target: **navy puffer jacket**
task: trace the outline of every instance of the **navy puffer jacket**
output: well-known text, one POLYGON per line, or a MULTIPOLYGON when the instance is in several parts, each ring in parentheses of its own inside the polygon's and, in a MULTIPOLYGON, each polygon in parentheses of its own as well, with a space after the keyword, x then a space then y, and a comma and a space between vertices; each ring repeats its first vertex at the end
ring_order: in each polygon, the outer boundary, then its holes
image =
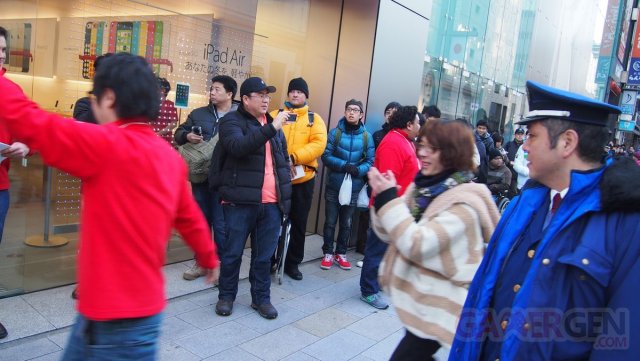
POLYGON ((328 190, 332 190, 339 191, 341 185, 345 175, 345 165, 350 164, 357 165, 359 172, 357 177, 352 177, 352 193, 355 195, 359 193, 365 182, 364 178, 369 169, 373 164, 375 153, 374 141, 372 136, 361 122, 356 130, 347 130, 345 124, 346 121, 344 117, 338 122, 337 127, 330 130, 328 136, 327 145, 322 157, 323 164, 329 169, 326 185, 328 190), (340 137, 339 144, 336 144, 336 134, 338 127, 342 133, 340 137), (365 133, 367 138, 366 150, 364 143, 365 133))
POLYGON ((240 204, 260 204, 262 200, 262 188, 264 180, 266 141, 270 142, 274 168, 276 172, 276 190, 278 194, 278 202, 283 212, 288 215, 290 207, 292 190, 291 185, 290 162, 287 150, 287 144, 282 130, 276 130, 272 124, 273 118, 266 113, 267 122, 264 126, 241 106, 237 111, 231 112, 224 116, 220 123, 220 131, 219 140, 225 151, 225 157, 221 172, 222 183, 219 189, 223 201, 240 204))

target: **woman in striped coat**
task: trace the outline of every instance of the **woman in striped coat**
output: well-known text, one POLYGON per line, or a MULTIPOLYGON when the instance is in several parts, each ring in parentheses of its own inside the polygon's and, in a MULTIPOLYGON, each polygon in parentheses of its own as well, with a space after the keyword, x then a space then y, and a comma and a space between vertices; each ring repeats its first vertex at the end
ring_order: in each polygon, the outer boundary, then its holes
POLYGON ((398 198, 395 178, 392 173, 382 174, 373 167, 369 172, 369 184, 376 195, 371 217, 373 229, 389 246, 379 270, 380 283, 390 296, 400 318, 408 330, 390 360, 427 360, 442 346, 449 348, 453 340, 460 312, 467 294, 467 289, 481 261, 485 244, 493 233, 499 214, 488 190, 485 185, 472 183, 474 164, 472 160, 474 143, 472 132, 467 126, 457 121, 431 121, 420 130, 418 156, 421 162, 421 169, 413 183, 402 197, 398 198))

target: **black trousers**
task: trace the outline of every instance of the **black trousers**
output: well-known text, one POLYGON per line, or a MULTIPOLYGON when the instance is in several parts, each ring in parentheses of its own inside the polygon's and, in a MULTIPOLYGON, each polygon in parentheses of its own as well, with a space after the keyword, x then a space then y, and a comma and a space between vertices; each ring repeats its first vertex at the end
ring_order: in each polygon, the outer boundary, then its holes
POLYGON ((400 342, 391 357, 389 361, 432 361, 434 360, 433 356, 438 350, 441 347, 438 341, 418 337, 407 330, 404 337, 400 342))
POLYGON ((312 203, 315 177, 305 182, 292 185, 292 192, 291 207, 289 215, 291 226, 289 246, 286 258, 286 264, 294 264, 299 265, 302 261, 304 257, 304 251, 307 221, 312 203))

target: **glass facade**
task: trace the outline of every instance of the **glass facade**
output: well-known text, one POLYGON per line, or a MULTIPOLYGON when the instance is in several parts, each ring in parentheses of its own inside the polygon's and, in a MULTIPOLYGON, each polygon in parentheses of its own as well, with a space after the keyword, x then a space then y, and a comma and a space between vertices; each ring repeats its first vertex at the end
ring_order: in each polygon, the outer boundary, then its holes
MULTIPOLYGON (((223 0, 181 1, 158 0, 151 3, 132 0, 78 0, 61 2, 52 0, 21 0, 3 2, 0 24, 11 32, 6 76, 19 84, 25 92, 43 108, 70 117, 77 99, 85 96, 90 89, 94 58, 104 53, 123 51, 141 55, 149 61, 158 76, 168 79, 172 88, 168 98, 174 100, 177 83, 189 84, 189 95, 186 107, 179 109, 179 119, 184 121, 191 110, 207 104, 211 77, 218 74, 228 74, 240 82, 252 75, 260 76, 279 89, 269 105, 272 110, 282 107, 289 79, 303 75, 311 87, 312 103, 315 109, 330 109, 331 93, 335 68, 341 9, 339 1, 318 1, 246 0, 231 2, 223 0)), ((25 161, 12 161, 10 173, 10 207, 0 248, 0 297, 4 297, 63 285, 75 282, 75 266, 78 244, 81 181, 63 172, 45 167, 36 153, 25 161)), ((191 252, 175 234, 167 245, 167 263, 188 260, 193 256, 191 252)), ((314 225, 318 210, 315 206, 311 215, 314 225)))
POLYGON ((434 0, 425 57, 421 96, 418 103, 419 107, 436 104, 445 118, 463 118, 475 124, 480 119, 488 120, 490 129, 505 134, 508 141, 513 132, 513 122, 522 116, 526 100, 524 83, 535 17, 536 0, 474 0, 470 1, 454 0, 434 0))

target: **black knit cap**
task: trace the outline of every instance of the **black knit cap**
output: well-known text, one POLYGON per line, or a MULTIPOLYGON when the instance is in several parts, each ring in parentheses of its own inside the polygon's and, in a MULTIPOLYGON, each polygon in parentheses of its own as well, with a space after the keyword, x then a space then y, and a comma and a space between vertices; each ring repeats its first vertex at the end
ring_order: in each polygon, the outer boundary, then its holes
POLYGON ((293 90, 298 90, 303 92, 308 99, 309 97, 309 91, 307 82, 301 77, 297 78, 295 78, 291 80, 288 86, 288 93, 292 91, 293 90))
POLYGON ((401 107, 401 104, 395 101, 391 101, 385 108, 384 110, 385 114, 389 109, 397 109, 401 107))
POLYGON ((502 155, 502 153, 498 150, 494 148, 491 148, 488 153, 489 159, 490 160, 491 160, 497 157, 501 157, 502 155))

